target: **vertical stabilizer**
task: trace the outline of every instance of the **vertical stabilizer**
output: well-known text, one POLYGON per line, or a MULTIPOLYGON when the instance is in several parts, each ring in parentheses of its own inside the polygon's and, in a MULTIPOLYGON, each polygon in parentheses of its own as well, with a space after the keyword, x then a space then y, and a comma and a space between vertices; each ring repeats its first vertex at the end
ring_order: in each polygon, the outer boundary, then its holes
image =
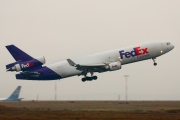
POLYGON ((20 92, 21 88, 21 86, 18 86, 8 99, 9 100, 17 100, 19 97, 20 92))
POLYGON ((33 57, 32 57, 20 49, 18 48, 14 45, 10 45, 6 46, 6 47, 10 53, 16 61, 27 61, 33 59, 33 57))

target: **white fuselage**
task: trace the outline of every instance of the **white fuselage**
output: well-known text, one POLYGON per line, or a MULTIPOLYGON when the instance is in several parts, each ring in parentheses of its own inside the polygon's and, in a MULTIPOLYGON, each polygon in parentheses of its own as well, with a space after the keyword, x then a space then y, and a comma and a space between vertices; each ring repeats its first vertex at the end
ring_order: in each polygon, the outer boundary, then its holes
POLYGON ((3 101, 9 99, 7 98, 0 98, 0 101, 3 101))
MULTIPOLYGON (((138 44, 140 45, 135 45, 128 47, 121 48, 113 50, 95 54, 91 55, 89 55, 74 59, 71 59, 77 64, 86 65, 97 64, 101 64, 105 63, 106 64, 114 62, 120 61, 121 65, 123 65, 148 59, 155 58, 164 54, 168 52, 174 48, 175 47, 168 42, 148 42, 150 43, 138 44)), ((58 74, 63 78, 64 78, 77 75, 81 75, 81 73, 82 71, 76 69, 76 67, 70 66, 68 62, 66 60, 61 62, 60 62, 49 65, 47 67, 54 71, 54 72, 58 74)))

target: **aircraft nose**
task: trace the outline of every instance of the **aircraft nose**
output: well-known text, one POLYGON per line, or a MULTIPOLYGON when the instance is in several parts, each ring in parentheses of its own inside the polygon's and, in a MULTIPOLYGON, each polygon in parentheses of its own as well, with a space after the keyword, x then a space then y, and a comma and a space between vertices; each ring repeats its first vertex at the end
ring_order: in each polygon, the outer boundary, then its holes
POLYGON ((174 49, 175 46, 171 44, 170 47, 169 45, 170 50, 174 49))

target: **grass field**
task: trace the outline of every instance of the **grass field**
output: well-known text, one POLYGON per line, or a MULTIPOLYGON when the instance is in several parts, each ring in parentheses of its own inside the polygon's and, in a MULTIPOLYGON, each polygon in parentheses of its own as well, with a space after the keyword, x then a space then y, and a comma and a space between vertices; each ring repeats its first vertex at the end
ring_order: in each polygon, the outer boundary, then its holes
POLYGON ((133 120, 180 120, 180 101, 132 101, 128 102, 128 105, 126 102, 110 101, 56 101, 58 102, 52 101, 37 101, 39 102, 33 101, 27 101, 23 102, 1 102, 0 105, 0 120, 55 120, 94 120, 133 120))

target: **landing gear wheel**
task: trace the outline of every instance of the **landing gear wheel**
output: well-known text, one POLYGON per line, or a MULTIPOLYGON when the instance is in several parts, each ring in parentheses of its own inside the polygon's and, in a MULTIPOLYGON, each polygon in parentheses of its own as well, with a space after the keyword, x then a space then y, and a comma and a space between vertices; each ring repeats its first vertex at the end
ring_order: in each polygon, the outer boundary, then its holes
POLYGON ((97 78, 97 76, 93 76, 93 79, 96 80, 97 78))
POLYGON ((157 58, 152 58, 153 62, 154 62, 154 66, 158 65, 157 64, 155 59, 157 58))
POLYGON ((89 81, 92 81, 92 77, 87 77, 85 78, 89 81))
POLYGON ((158 63, 154 63, 154 66, 158 65, 156 64, 158 63))
POLYGON ((97 76, 93 76, 91 77, 86 77, 82 78, 82 82, 95 80, 97 79, 97 76))
POLYGON ((82 82, 85 82, 86 80, 86 78, 82 78, 82 82))

